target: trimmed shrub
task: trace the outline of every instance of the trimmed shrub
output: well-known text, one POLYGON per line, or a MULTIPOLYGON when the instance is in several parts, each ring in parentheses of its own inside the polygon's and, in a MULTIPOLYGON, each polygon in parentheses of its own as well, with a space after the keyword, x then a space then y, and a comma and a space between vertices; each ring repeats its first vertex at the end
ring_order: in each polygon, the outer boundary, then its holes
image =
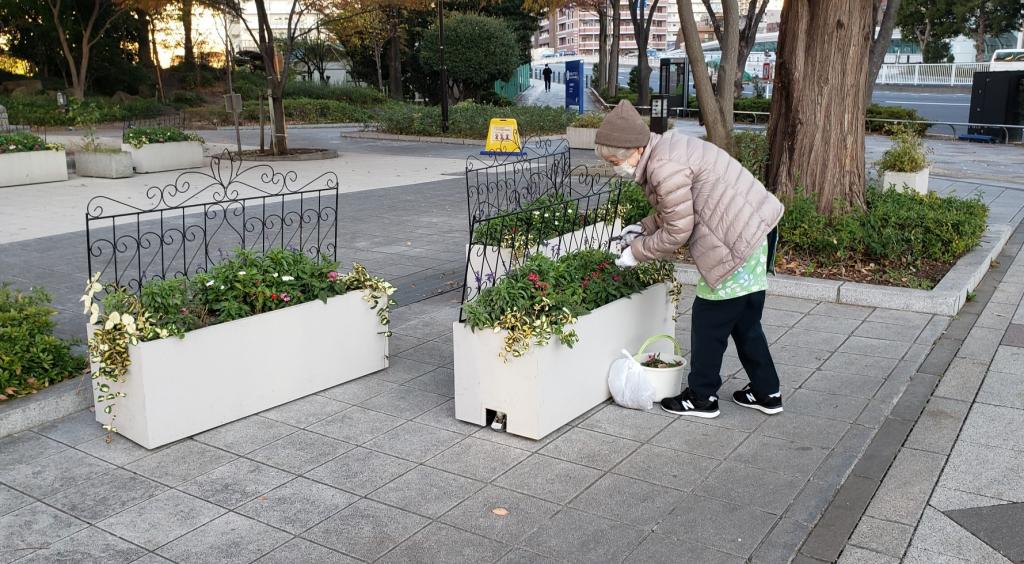
POLYGON ((769 158, 769 148, 766 135, 758 132, 734 132, 733 136, 737 147, 736 159, 756 177, 762 183, 766 183, 766 175, 769 158))
POLYGON ((891 129, 894 142, 893 146, 886 150, 877 164, 880 171, 887 171, 905 173, 915 173, 928 167, 927 154, 920 137, 909 127, 897 125, 891 129))
POLYGON ((10 123, 22 125, 53 126, 74 126, 81 121, 80 117, 87 114, 94 123, 117 122, 127 119, 152 118, 161 114, 165 108, 153 99, 134 99, 119 103, 107 98, 88 98, 83 102, 71 99, 65 112, 56 106, 56 100, 44 94, 24 96, 20 95, 0 98, 0 104, 7 108, 10 123))
POLYGON ((897 127, 909 129, 919 136, 923 136, 928 128, 928 124, 906 123, 897 123, 878 121, 873 121, 878 119, 897 120, 922 121, 926 119, 914 109, 895 106, 884 106, 877 104, 870 104, 865 115, 869 119, 866 123, 866 131, 882 133, 891 135, 897 127))
MULTIPOLYGON (((449 131, 445 136, 474 139, 482 139, 486 137, 489 121, 493 118, 511 118, 516 119, 521 136, 563 133, 576 117, 574 112, 561 108, 538 107, 526 106, 498 107, 470 102, 463 102, 451 107, 449 118, 449 131)), ((384 133, 429 136, 443 136, 440 127, 440 108, 433 106, 417 106, 409 104, 393 104, 383 109, 379 115, 380 130, 384 133)))
POLYGON ((285 88, 284 94, 286 99, 299 99, 330 100, 344 102, 361 106, 376 106, 385 102, 386 98, 381 92, 374 88, 350 85, 340 86, 320 83, 315 81, 290 81, 285 88))

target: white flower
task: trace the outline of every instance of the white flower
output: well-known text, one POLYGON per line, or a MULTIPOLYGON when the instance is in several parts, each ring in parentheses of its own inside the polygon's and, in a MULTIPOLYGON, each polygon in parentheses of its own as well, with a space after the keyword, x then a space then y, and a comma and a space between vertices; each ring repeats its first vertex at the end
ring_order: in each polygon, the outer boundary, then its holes
POLYGON ((100 310, 98 304, 92 304, 88 311, 91 315, 90 316, 89 324, 91 325, 96 323, 98 319, 100 310))
POLYGON ((294 277, 285 275, 287 276, 281 276, 281 280, 286 282, 295 280, 294 279, 294 277))
POLYGON ((238 274, 240 276, 244 276, 248 273, 245 271, 239 271, 238 274))
POLYGON ((276 272, 272 274, 272 278, 273 277, 277 278, 278 276, 278 272, 277 274, 276 272))
POLYGON ((208 280, 205 285, 208 287, 215 285, 213 280, 208 280))
POLYGON ((220 285, 219 288, 220 290, 224 290, 225 288, 225 286, 224 285, 220 285))
POLYGON ((121 319, 119 312, 111 312, 108 317, 105 324, 105 329, 109 330, 119 323, 120 323, 121 319))

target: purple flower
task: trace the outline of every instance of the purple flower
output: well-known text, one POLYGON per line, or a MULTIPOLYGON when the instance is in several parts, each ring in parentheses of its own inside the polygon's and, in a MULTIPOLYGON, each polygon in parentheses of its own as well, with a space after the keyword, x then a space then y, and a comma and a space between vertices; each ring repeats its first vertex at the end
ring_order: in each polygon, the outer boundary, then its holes
POLYGON ((282 301, 287 302, 289 302, 291 299, 290 295, 286 293, 282 293, 280 296, 282 301))

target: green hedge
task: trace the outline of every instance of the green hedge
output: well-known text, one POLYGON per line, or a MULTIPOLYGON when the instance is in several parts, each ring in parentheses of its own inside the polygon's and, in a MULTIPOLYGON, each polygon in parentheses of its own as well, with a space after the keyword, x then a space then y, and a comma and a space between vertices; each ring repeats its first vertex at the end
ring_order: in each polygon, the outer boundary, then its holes
MULTIPOLYGON (((286 119, 291 122, 306 123, 367 123, 374 120, 373 114, 368 109, 345 102, 315 99, 293 99, 285 98, 284 103, 286 119)), ((184 110, 189 123, 207 123, 215 125, 230 125, 232 121, 231 113, 224 111, 222 104, 184 110)), ((243 109, 240 115, 240 119, 247 122, 259 121, 259 101, 243 101, 243 109)), ((268 103, 264 101, 264 119, 269 121, 268 103)))
POLYGON ((443 136, 474 139, 482 139, 486 137, 489 121, 493 118, 511 118, 516 119, 520 135, 525 136, 563 133, 576 117, 574 112, 561 108, 523 106, 499 107, 468 102, 462 102, 450 108, 448 134, 442 134, 440 127, 441 116, 440 107, 405 104, 389 105, 382 110, 379 116, 380 130, 385 133, 427 136, 443 136))
MULTIPOLYGON (((918 121, 925 121, 925 118, 914 109, 896 106, 885 106, 877 104, 870 104, 866 110, 866 131, 889 134, 895 124, 890 122, 872 121, 878 119, 918 121)), ((735 100, 734 107, 735 112, 751 112, 770 113, 771 100, 766 98, 741 97, 735 100)), ((763 124, 767 122, 767 116, 761 115, 757 116, 740 113, 735 116, 735 123, 758 123, 763 124)), ((923 135, 928 129, 928 124, 904 124, 912 129, 919 135, 923 135)), ((699 103, 696 96, 690 96, 689 101, 689 108, 694 110, 699 109, 699 103)))
POLYGON ((137 99, 119 103, 107 98, 91 97, 82 102, 71 99, 66 111, 60 111, 56 104, 56 99, 48 95, 16 95, 8 97, 0 97, 0 104, 7 108, 10 123, 22 125, 55 126, 73 126, 79 123, 81 117, 87 115, 91 118, 95 117, 97 123, 110 122, 117 122, 128 119, 153 118, 164 112, 164 106, 152 99, 137 99))
POLYGON ((51 298, 45 291, 37 288, 27 293, 5 285, 0 285, 0 401, 30 393, 82 373, 86 364, 85 359, 72 354, 69 344, 53 335, 55 310, 50 305, 51 298))
POLYGON ((379 105, 386 101, 386 97, 377 89, 368 87, 348 85, 343 86, 324 84, 314 81, 290 81, 285 88, 285 99, 296 98, 339 101, 362 106, 374 106, 379 105))

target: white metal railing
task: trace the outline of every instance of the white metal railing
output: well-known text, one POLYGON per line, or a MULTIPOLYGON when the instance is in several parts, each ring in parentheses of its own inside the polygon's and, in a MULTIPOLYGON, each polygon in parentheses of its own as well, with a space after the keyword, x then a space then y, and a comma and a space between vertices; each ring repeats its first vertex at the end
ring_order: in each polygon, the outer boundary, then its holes
POLYGON ((968 86, 972 84, 974 72, 989 70, 989 63, 944 63, 942 64, 882 64, 876 84, 906 85, 921 85, 968 86))

